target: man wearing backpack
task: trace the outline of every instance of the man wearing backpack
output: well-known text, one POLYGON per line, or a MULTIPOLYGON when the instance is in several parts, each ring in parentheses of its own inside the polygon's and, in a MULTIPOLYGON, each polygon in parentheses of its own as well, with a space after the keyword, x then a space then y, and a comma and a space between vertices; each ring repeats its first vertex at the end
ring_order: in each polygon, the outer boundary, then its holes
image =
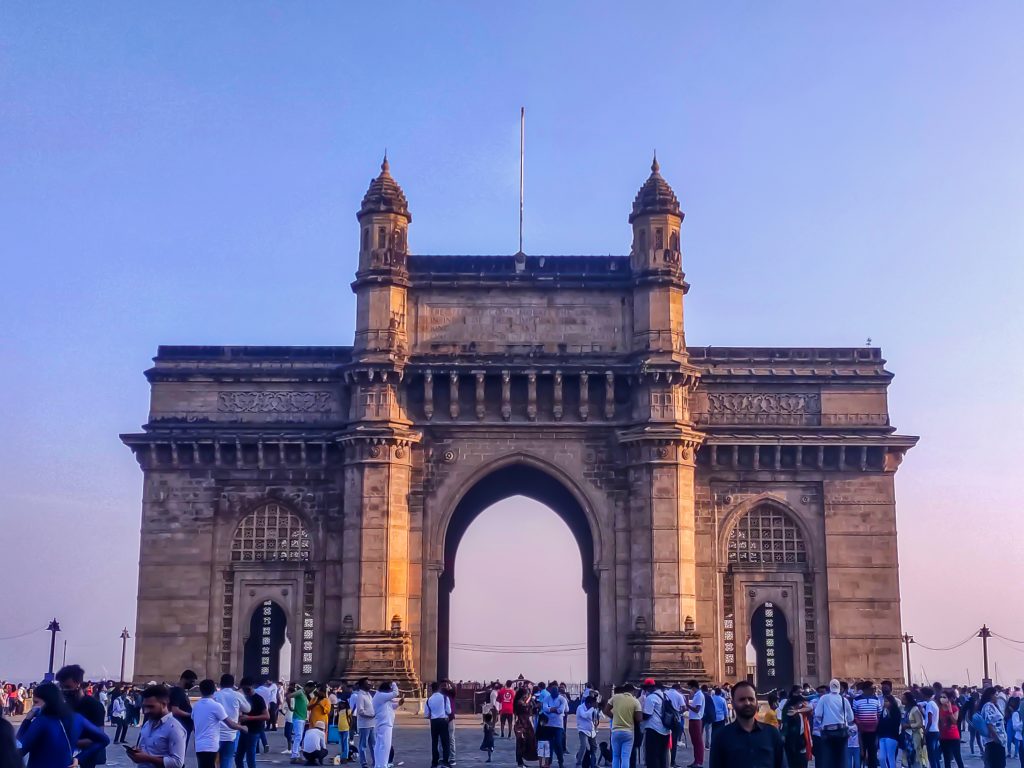
POLYGON ((644 749, 646 768, 668 768, 669 735, 678 716, 665 693, 653 678, 646 678, 642 686, 646 694, 643 705, 644 749))

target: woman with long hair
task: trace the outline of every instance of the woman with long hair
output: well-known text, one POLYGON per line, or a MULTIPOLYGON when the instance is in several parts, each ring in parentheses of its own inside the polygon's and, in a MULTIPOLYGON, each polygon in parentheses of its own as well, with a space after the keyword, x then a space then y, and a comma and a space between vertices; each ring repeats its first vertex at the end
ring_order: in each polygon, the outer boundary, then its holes
POLYGON ((28 755, 28 768, 72 768, 78 765, 78 760, 87 758, 107 746, 111 741, 103 730, 89 722, 82 716, 70 710, 62 693, 56 684, 47 681, 34 689, 33 707, 22 722, 17 735, 22 755, 28 755), (81 740, 89 741, 88 745, 79 752, 78 745, 81 740))
POLYGON ((900 765, 898 755, 900 741, 902 714, 899 704, 894 696, 890 694, 883 696, 883 704, 879 719, 877 732, 882 759, 881 764, 882 768, 899 768, 900 765))
POLYGON ((903 724, 904 736, 904 749, 907 755, 907 762, 908 768, 914 768, 919 765, 923 768, 928 768, 928 759, 924 736, 925 730, 924 716, 918 704, 917 698, 912 691, 908 691, 904 694, 903 701, 905 712, 905 720, 903 724))
POLYGON ((814 711, 800 694, 793 694, 787 701, 784 709, 781 727, 786 758, 789 768, 807 768, 808 762, 813 756, 810 717, 814 711))
POLYGON ((976 713, 980 711, 979 694, 975 691, 970 694, 968 701, 965 706, 967 710, 967 719, 970 751, 972 756, 975 755, 975 743, 977 743, 978 749, 978 754, 983 756, 984 750, 982 735, 977 729, 973 723, 972 716, 976 713))
POLYGON ((938 701, 939 711, 939 730, 941 750, 946 768, 951 768, 953 762, 955 761, 959 768, 964 768, 961 751, 960 731, 958 725, 959 708, 945 691, 940 696, 938 701))
POLYGON ((987 768, 1006 768, 1006 734, 1004 716, 999 710, 995 702, 995 687, 988 687, 982 692, 979 704, 980 713, 986 732, 982 733, 984 748, 984 756, 987 768))
POLYGON ((513 703, 513 713, 514 719, 513 730, 516 740, 516 760, 517 766, 523 767, 526 760, 533 761, 538 760, 536 734, 532 720, 533 712, 533 701, 532 694, 528 685, 524 685, 516 691, 513 703))

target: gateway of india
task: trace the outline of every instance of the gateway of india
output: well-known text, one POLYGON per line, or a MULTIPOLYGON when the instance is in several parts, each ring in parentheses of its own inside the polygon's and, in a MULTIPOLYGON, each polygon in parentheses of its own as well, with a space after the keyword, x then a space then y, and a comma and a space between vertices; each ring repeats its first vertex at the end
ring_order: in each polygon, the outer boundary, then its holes
POLYGON ((685 214, 655 160, 629 211, 632 245, 624 256, 430 256, 410 253, 411 209, 385 158, 358 211, 355 335, 351 347, 161 346, 146 377, 152 389, 149 417, 141 432, 121 436, 144 472, 135 679, 175 679, 184 667, 213 678, 226 671, 293 680, 396 679, 404 688, 449 675, 450 598, 458 543, 475 517, 498 500, 519 494, 544 503, 566 522, 578 543, 583 573, 568 565, 563 578, 581 580, 587 603, 588 678, 597 685, 649 675, 665 680, 754 678, 760 690, 836 676, 903 679, 894 475, 915 437, 897 435, 888 415, 887 389, 892 377, 878 348, 688 347, 684 335, 685 280, 679 234, 685 214))

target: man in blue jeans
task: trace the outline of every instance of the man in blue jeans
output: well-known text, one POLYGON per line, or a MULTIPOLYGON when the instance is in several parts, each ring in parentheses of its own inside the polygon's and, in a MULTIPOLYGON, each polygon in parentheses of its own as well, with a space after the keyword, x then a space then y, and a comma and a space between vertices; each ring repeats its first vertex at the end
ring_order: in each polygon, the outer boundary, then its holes
POLYGON ((376 741, 375 737, 376 719, 372 699, 371 687, 368 678, 362 678, 357 682, 354 695, 356 722, 359 738, 359 758, 361 768, 369 768, 367 761, 371 761, 376 741))
POLYGON ((548 719, 547 724, 548 732, 551 743, 552 757, 557 757, 559 768, 564 768, 565 740, 564 718, 568 711, 568 702, 565 696, 561 694, 557 682, 553 681, 548 684, 545 696, 541 698, 541 713, 547 715, 548 719))
POLYGON ((930 768, 940 768, 941 749, 939 727, 939 713, 938 706, 934 699, 934 691, 930 688, 923 688, 920 693, 921 699, 919 706, 924 717, 925 725, 925 742, 930 768))
POLYGON ((634 738, 634 729, 641 722, 642 716, 640 701, 635 697, 633 685, 628 683, 615 689, 614 694, 604 706, 604 714, 610 718, 611 736, 612 768, 629 768, 634 738))

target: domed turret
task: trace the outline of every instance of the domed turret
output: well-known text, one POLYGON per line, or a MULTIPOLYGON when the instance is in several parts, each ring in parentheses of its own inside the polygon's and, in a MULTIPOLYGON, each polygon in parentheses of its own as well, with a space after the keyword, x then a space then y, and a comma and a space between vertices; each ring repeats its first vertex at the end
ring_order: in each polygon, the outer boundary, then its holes
POLYGON ((636 195, 629 218, 633 231, 632 266, 635 272, 642 273, 650 271, 679 270, 681 262, 679 232, 684 215, 680 208, 679 201, 668 182, 661 176, 659 165, 655 154, 651 167, 651 174, 636 195))
POLYGON ((656 214, 667 214, 679 217, 680 221, 684 217, 677 197, 669 184, 660 174, 660 168, 655 154, 651 167, 651 174, 636 195, 628 222, 633 223, 636 218, 643 215, 656 214))
POLYGON ((364 216, 376 213, 395 214, 404 216, 407 221, 411 221, 407 200, 403 191, 391 175, 386 152, 381 165, 381 174, 371 181, 362 201, 357 217, 361 221, 364 216))
POLYGON ((391 175, 386 152, 381 165, 381 173, 372 180, 363 198, 357 217, 360 223, 360 270, 386 268, 404 270, 408 248, 407 233, 411 218, 406 197, 402 189, 391 175))

